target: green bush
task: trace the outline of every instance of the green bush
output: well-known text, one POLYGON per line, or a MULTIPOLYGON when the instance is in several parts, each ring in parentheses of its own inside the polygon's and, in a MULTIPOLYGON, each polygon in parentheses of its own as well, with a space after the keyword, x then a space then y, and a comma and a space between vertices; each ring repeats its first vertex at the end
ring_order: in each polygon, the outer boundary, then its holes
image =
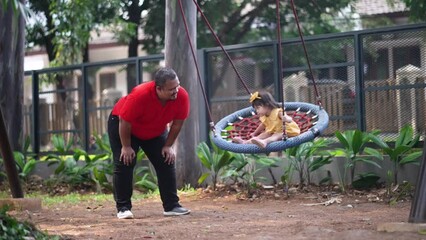
POLYGON ((412 126, 406 124, 401 130, 395 142, 394 146, 387 143, 381 139, 377 137, 373 137, 372 140, 375 143, 388 155, 390 159, 393 163, 393 171, 390 172, 390 176, 393 172, 393 182, 396 186, 398 178, 398 168, 406 164, 414 164, 419 165, 419 160, 422 155, 422 151, 419 149, 414 149, 415 145, 419 142, 420 135, 418 134, 415 135, 412 126))
POLYGON ((215 191, 217 183, 220 178, 224 168, 230 165, 235 158, 233 153, 218 148, 216 145, 212 144, 212 151, 204 141, 197 146, 197 155, 204 167, 206 167, 209 171, 205 173, 198 179, 198 183, 201 184, 210 176, 212 177, 212 182, 213 188, 215 191))
POLYGON ((299 187, 302 187, 306 181, 309 186, 311 182, 311 173, 323 166, 331 163, 334 156, 328 151, 324 150, 330 145, 331 141, 319 137, 319 139, 301 144, 297 146, 290 148, 286 149, 284 152, 290 162, 289 169, 295 169, 299 173, 299 177, 300 181, 299 187))
POLYGON ((0 209, 0 239, 5 240, 27 239, 46 240, 60 240, 59 236, 49 236, 48 234, 41 231, 37 230, 35 226, 30 223, 26 222, 21 222, 7 214, 8 207, 6 206, 0 209))
POLYGON ((341 185, 341 189, 344 193, 347 185, 346 178, 348 171, 350 172, 350 181, 352 185, 355 179, 355 168, 358 163, 363 163, 375 166, 381 169, 381 166, 372 159, 383 160, 383 157, 381 153, 375 149, 366 146, 373 138, 379 134, 379 131, 367 132, 363 132, 359 130, 348 130, 342 133, 338 131, 335 132, 335 135, 343 147, 337 148, 331 152, 336 156, 341 156, 345 158, 344 170, 343 177, 340 173, 341 185))

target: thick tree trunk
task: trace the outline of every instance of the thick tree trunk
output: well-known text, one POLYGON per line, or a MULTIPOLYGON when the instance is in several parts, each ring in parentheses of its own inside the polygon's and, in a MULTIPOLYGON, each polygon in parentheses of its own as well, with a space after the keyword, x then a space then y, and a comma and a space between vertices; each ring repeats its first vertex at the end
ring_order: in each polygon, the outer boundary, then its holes
POLYGON ((23 16, 16 17, 15 13, 10 2, 6 11, 4 11, 0 5, 0 105, 2 109, 7 132, 12 150, 21 150, 22 136, 22 124, 23 84, 24 36, 24 21, 23 16))
MULTIPOLYGON (((187 119, 175 145, 177 152, 177 161, 176 165, 177 171, 177 181, 179 188, 185 184, 189 184, 196 187, 198 178, 201 176, 201 163, 196 155, 196 147, 199 142, 199 111, 198 111, 200 87, 198 86, 198 82, 196 70, 189 43, 187 37, 179 5, 179 0, 166 0, 165 54, 166 66, 172 67, 177 72, 182 86, 188 91, 191 101, 191 110, 189 118, 187 119)), ((191 40, 195 51, 196 48, 196 9, 192 1, 183 0, 182 3, 188 25, 191 40)))
POLYGON ((23 80, 24 38, 24 21, 23 16, 17 16, 14 14, 20 12, 12 10, 12 4, 9 2, 7 9, 2 9, 2 5, 0 5, 0 109, 3 111, 0 111, 0 147, 12 194, 13 198, 22 198, 24 195, 19 181, 18 174, 13 156, 12 150, 21 150, 22 130, 22 119, 23 89, 22 84, 23 80))
MULTIPOLYGON (((134 30, 134 35, 130 40, 129 44, 128 45, 128 56, 129 58, 136 57, 138 56, 139 38, 139 27, 141 19, 141 15, 142 7, 139 6, 139 0, 137 1, 132 1, 132 3, 128 10, 129 14, 129 22, 130 22, 136 25, 136 27, 134 30)), ((136 67, 138 67, 134 64, 132 63, 127 65, 127 89, 129 93, 137 84, 136 67)))

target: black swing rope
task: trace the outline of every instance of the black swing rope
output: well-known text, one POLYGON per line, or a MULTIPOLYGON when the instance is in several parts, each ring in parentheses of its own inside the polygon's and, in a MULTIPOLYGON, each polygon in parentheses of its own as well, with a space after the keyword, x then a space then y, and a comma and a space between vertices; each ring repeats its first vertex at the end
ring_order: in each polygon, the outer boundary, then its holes
POLYGON ((195 65, 197 73, 197 76, 203 95, 209 118, 209 123, 210 129, 215 133, 214 124, 211 111, 209 106, 207 97, 204 86, 201 79, 201 75, 199 70, 198 63, 195 53, 191 38, 190 38, 188 26, 182 4, 181 0, 179 0, 179 4, 182 18, 185 28, 186 34, 193 58, 195 65))
MULTIPOLYGON (((321 102, 321 98, 320 96, 315 82, 315 78, 312 70, 311 63, 309 59, 309 57, 306 46, 302 31, 300 25, 297 12, 295 7, 294 0, 291 0, 291 5, 293 13, 298 30, 301 41, 303 48, 305 56, 312 79, 316 97, 317 99, 317 106, 318 104, 321 108, 322 106, 321 102)), ((279 0, 276 1, 279 2, 279 0)))
MULTIPOLYGON (((210 126, 214 136, 213 140, 217 146, 225 150, 243 153, 254 153, 279 151, 289 147, 296 146, 304 142, 311 140, 320 134, 328 125, 328 114, 322 109, 320 100, 314 78, 313 81, 318 102, 319 108, 316 108, 315 105, 307 103, 285 103, 283 100, 283 109, 292 109, 296 112, 301 110, 307 113, 301 117, 305 118, 310 114, 314 114, 313 119, 320 116, 321 121, 316 121, 316 127, 309 130, 311 130, 291 139, 292 140, 274 142, 270 144, 265 148, 261 149, 257 146, 253 144, 238 144, 230 143, 222 139, 220 134, 229 124, 242 119, 242 116, 248 116, 253 115, 252 107, 240 110, 230 115, 219 121, 217 125, 215 126, 212 119, 212 115, 209 107, 206 95, 201 79, 201 77, 192 42, 190 38, 189 31, 184 12, 181 0, 179 0, 179 5, 185 28, 186 33, 197 71, 198 79, 200 83, 210 119, 210 126), (215 128, 216 127, 220 130, 218 135, 216 135, 215 128)), ((228 59, 231 65, 247 92, 251 95, 251 93, 235 66, 231 58, 218 37, 213 30, 209 22, 197 2, 193 0, 194 3, 206 24, 217 42, 228 59)), ((282 80, 282 57, 281 34, 280 29, 279 0, 276 0, 277 7, 277 34, 279 53, 279 60, 280 72, 279 70, 280 83, 282 80)), ((293 10, 306 57, 312 77, 313 78, 312 70, 299 24, 298 19, 293 0, 291 0, 293 10)))

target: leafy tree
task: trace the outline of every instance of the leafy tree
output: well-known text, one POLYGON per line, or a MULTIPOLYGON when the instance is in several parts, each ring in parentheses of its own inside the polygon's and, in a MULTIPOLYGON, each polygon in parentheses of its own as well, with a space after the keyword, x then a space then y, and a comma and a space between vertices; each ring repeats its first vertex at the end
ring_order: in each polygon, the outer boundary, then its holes
MULTIPOLYGON (((409 16, 410 20, 415 21, 426 21, 426 14, 425 16, 426 9, 426 5, 425 1, 417 0, 403 0, 403 1, 408 9, 409 9, 409 16)), ((393 4, 395 4, 396 0, 388 0, 388 3, 392 5, 393 4)))
MULTIPOLYGON (((32 16, 26 29, 27 33, 27 47, 30 48, 34 46, 44 47, 45 49, 51 66, 61 66, 82 62, 87 62, 89 58, 88 44, 93 31, 99 31, 114 22, 116 14, 118 10, 118 0, 96 0, 92 1, 86 0, 76 0, 72 1, 62 0, 58 1, 46 0, 29 0, 28 6, 34 14, 32 16)), ((75 126, 77 117, 74 102, 74 93, 69 91, 59 91, 58 96, 59 104, 63 104, 65 109, 68 123, 71 127, 75 126)), ((58 73, 45 76, 41 79, 43 82, 55 85, 57 90, 61 90, 76 87, 71 72, 58 73)))
POLYGON ((31 19, 31 24, 28 24, 26 29, 27 33, 27 47, 40 46, 45 48, 50 62, 55 62, 55 65, 64 65, 71 64, 83 61, 87 61, 88 57, 87 52, 88 43, 91 38, 90 33, 93 31, 99 31, 116 20, 110 16, 115 16, 118 10, 118 0, 108 0, 104 1, 98 0, 91 1, 87 0, 62 1, 42 0, 29 0, 28 4, 30 9, 34 13, 31 19))
MULTIPOLYGON (((210 23, 214 32, 225 45, 276 39, 276 1, 272 0, 251 0, 237 1, 215 0, 199 0, 198 3, 202 11, 210 23)), ((308 35, 312 34, 337 32, 334 22, 330 20, 343 8, 347 6, 353 0, 345 0, 335 1, 325 0, 320 2, 309 0, 297 1, 296 6, 298 14, 304 34, 308 35)), ((143 25, 145 38, 142 47, 148 51, 158 53, 164 48, 164 25, 158 16, 162 16, 165 11, 161 8, 153 8, 148 12, 146 21, 149 25, 143 25)), ((298 35, 292 11, 288 3, 281 3, 280 11, 281 17, 281 26, 284 37, 293 37, 298 35)), ((197 23, 197 44, 198 48, 212 47, 218 45, 207 26, 200 16, 197 23)), ((223 81, 223 74, 227 73, 226 68, 230 68, 228 59, 219 57, 217 65, 224 67, 218 76, 213 76, 211 80, 213 88, 210 90, 214 93, 223 81)), ((299 54, 298 58, 303 59, 304 54, 299 54)), ((175 15, 181 14, 177 8, 175 15)))
MULTIPOLYGON (((163 32, 164 30, 164 17, 165 1, 161 1, 157 2, 150 0, 120 0, 120 11, 121 13, 119 17, 122 26, 117 32, 117 38, 122 42, 126 43, 128 47, 128 56, 129 58, 138 56, 140 29, 144 23, 145 19, 143 15, 152 8, 163 8, 163 14, 158 15, 159 20, 163 25, 163 32)), ((127 68, 127 85, 128 93, 135 87, 136 83, 136 66, 133 64, 129 64, 127 68)), ((144 27, 149 28, 150 26, 149 24, 145 24, 144 27)), ((147 51, 150 53, 156 53, 158 52, 147 51)))
MULTIPOLYGON (((240 1, 218 0, 198 0, 201 9, 223 44, 236 44, 244 42, 249 42, 265 40, 272 40, 276 38, 276 19, 275 0, 246 0, 240 1)), ((345 7, 355 0, 339 0, 341 1, 329 0, 316 1, 308 0, 301 0, 296 2, 296 7, 301 24, 305 35, 310 35, 322 33, 338 32, 335 22, 336 16, 345 7)), ((143 48, 150 52, 158 53, 163 49, 164 43, 164 26, 163 22, 164 8, 161 0, 152 0, 152 6, 148 11, 147 18, 143 23, 144 33, 143 48)), ((289 6, 290 1, 286 1, 285 3, 281 3, 280 11, 281 17, 281 23, 284 37, 293 37, 298 35, 291 7, 289 6)), ((197 23, 197 35, 199 48, 217 46, 217 45, 211 33, 200 16, 197 23)), ((346 21, 346 19, 342 19, 339 21, 346 21)))

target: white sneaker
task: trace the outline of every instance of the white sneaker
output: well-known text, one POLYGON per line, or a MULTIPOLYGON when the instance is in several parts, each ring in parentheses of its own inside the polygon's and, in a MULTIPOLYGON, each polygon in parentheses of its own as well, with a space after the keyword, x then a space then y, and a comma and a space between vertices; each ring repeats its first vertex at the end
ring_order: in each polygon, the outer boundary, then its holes
POLYGON ((126 211, 121 211, 117 213, 117 217, 120 219, 133 219, 134 217, 134 216, 130 210, 124 210, 126 211))

